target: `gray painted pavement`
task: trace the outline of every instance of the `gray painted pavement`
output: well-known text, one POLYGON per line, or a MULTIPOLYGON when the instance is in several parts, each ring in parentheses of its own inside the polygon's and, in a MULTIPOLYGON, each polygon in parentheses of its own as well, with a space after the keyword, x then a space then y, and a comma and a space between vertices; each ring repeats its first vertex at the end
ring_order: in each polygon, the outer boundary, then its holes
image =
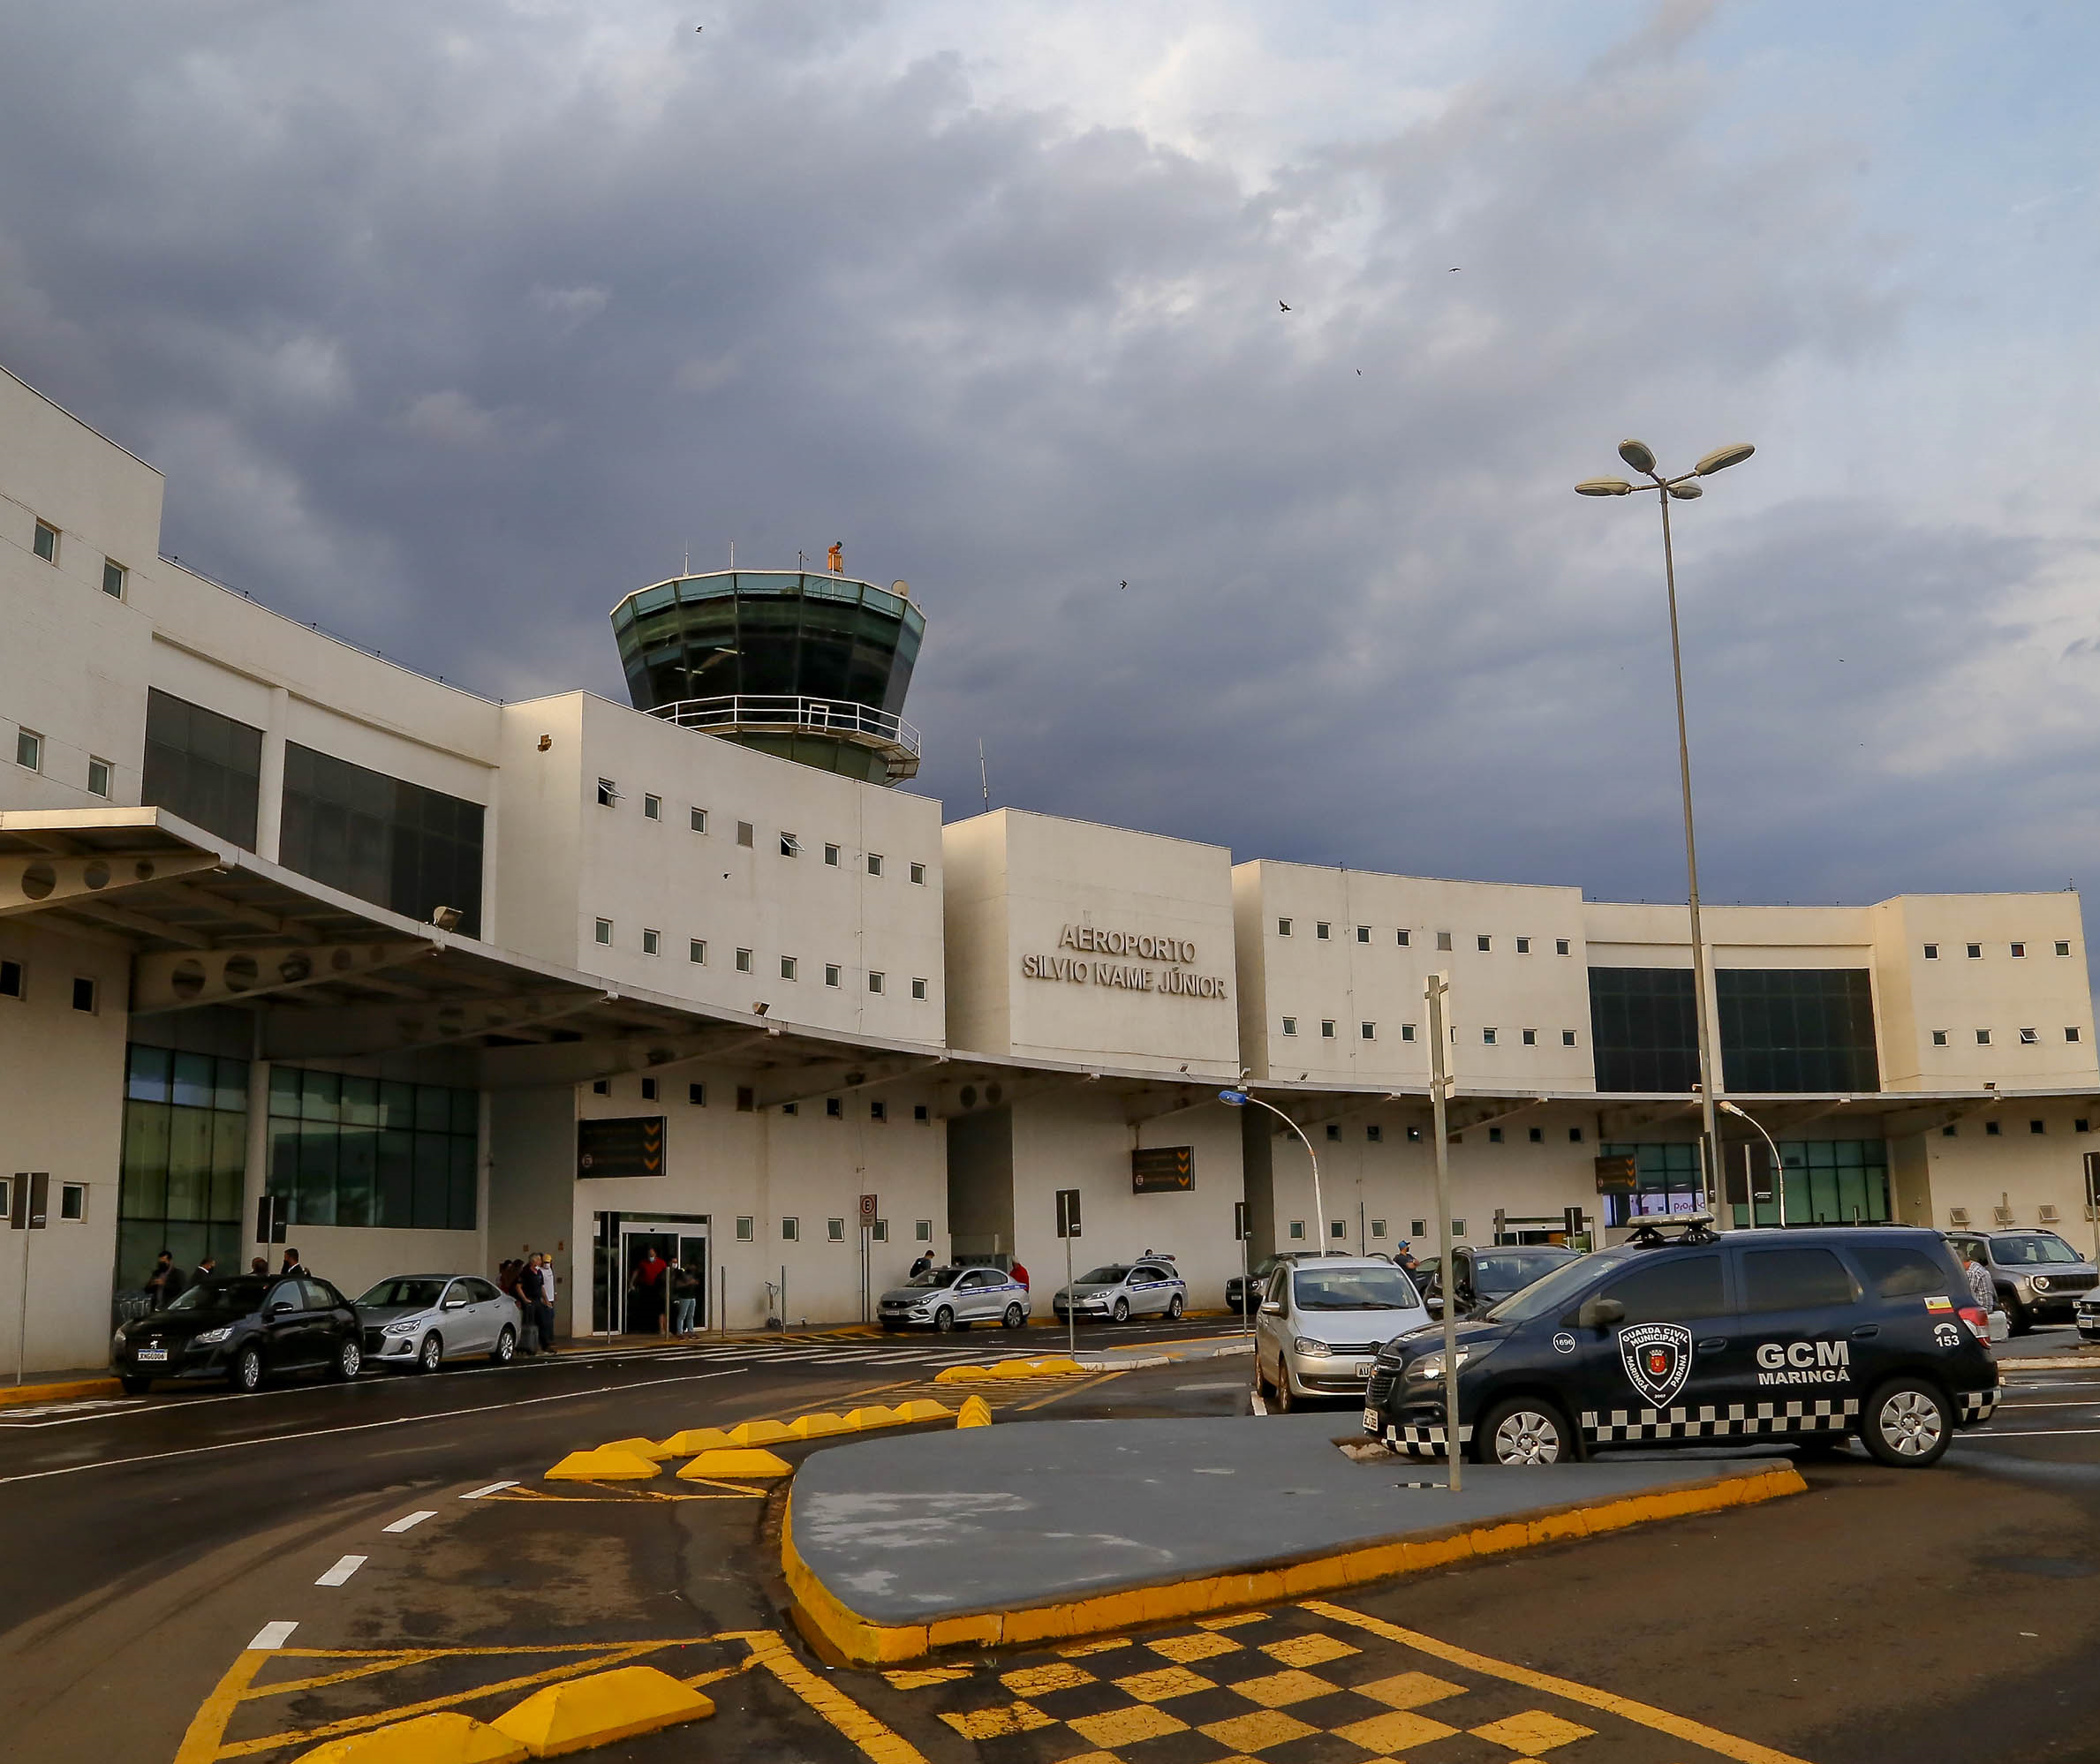
POLYGON ((977 1611, 1012 1609, 1111 1591, 1250 1569, 1461 1525, 1619 1496, 1770 1466, 1771 1455, 1685 1453, 1534 1470, 1467 1466, 1459 1495, 1442 1486, 1444 1466, 1398 1457, 1352 1462, 1332 1442, 1353 1436, 1353 1414, 1080 1421, 986 1427, 856 1442, 814 1452, 797 1471, 792 1491, 792 1541, 803 1561, 844 1605, 872 1622, 912 1623, 977 1611))

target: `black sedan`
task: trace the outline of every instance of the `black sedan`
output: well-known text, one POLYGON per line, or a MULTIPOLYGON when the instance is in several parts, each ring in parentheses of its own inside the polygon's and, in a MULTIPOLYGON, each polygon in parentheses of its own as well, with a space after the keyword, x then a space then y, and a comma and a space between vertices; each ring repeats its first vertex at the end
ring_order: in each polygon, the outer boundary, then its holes
POLYGON ((140 1395, 158 1378, 191 1381, 223 1380, 237 1392, 253 1392, 267 1379, 298 1371, 321 1370, 339 1380, 356 1377, 363 1360, 359 1319, 350 1302, 329 1283, 308 1275, 212 1277, 185 1290, 167 1308, 121 1326, 112 1342, 112 1365, 125 1392, 140 1395))

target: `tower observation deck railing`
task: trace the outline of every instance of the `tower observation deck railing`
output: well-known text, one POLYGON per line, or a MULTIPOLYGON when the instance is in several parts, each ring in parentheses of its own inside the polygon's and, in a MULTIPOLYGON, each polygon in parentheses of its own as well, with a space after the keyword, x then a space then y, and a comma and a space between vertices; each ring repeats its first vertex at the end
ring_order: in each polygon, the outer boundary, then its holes
POLYGON ((847 700, 791 695, 737 694, 676 701, 653 708, 647 713, 684 727, 727 735, 821 735, 871 749, 882 755, 891 782, 916 776, 919 767, 922 738, 916 727, 902 718, 847 700))

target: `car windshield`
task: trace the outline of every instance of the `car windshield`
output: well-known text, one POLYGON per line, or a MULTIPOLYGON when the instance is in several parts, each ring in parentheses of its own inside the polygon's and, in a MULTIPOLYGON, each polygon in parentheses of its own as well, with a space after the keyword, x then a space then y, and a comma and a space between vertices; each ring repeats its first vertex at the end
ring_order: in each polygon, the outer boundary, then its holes
POLYGON ((953 1284, 960 1276, 962 1270, 951 1267, 932 1269, 907 1281, 907 1287, 919 1289, 944 1288, 953 1284))
POLYGON ((446 1284, 442 1278, 393 1278, 379 1282, 355 1301, 358 1306, 366 1308, 425 1308, 436 1305, 446 1284))
POLYGON ((1089 1271, 1081 1277, 1079 1284, 1105 1285, 1121 1284, 1129 1277, 1130 1270, 1127 1265, 1107 1265, 1089 1271))
POLYGON ((1522 1323, 1551 1311, 1584 1287, 1602 1270, 1591 1257, 1577 1256, 1482 1314, 1485 1322, 1522 1323))
POLYGON ((1559 1266, 1578 1258, 1575 1252, 1555 1248, 1545 1248, 1522 1253, 1503 1253, 1478 1255, 1474 1260, 1474 1285, 1476 1291, 1510 1294, 1559 1266))
POLYGON ((2078 1254, 2063 1240, 2051 1233, 2036 1233, 2030 1236, 1992 1240, 1993 1259, 2002 1265, 2016 1266, 2071 1263, 2079 1261, 2078 1254))
POLYGON ((242 1277, 200 1282, 180 1293, 167 1308, 172 1310, 245 1315, 259 1309, 268 1284, 268 1280, 242 1277))
POLYGON ((1294 1297, 1298 1309, 1341 1311, 1413 1309, 1419 1305, 1419 1298, 1406 1274, 1394 1266, 1299 1269, 1293 1277, 1294 1297))

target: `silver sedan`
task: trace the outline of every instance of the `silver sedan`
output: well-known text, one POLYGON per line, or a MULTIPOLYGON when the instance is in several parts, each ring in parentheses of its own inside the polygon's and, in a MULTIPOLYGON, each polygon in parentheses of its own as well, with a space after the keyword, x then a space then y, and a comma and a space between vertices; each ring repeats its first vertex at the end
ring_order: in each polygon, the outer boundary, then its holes
POLYGON ((1061 1318, 1069 1309, 1079 1318, 1107 1319, 1121 1323, 1135 1315, 1152 1314, 1177 1319, 1186 1308, 1188 1287, 1168 1258, 1147 1256, 1129 1264, 1114 1263, 1093 1269, 1053 1295, 1054 1311, 1061 1318))
POLYGON ((432 1372, 447 1358, 481 1353, 499 1366, 512 1361, 521 1333, 517 1304, 486 1279, 472 1276, 435 1274, 388 1277, 354 1301, 362 1333, 365 1359, 369 1364, 432 1372))

